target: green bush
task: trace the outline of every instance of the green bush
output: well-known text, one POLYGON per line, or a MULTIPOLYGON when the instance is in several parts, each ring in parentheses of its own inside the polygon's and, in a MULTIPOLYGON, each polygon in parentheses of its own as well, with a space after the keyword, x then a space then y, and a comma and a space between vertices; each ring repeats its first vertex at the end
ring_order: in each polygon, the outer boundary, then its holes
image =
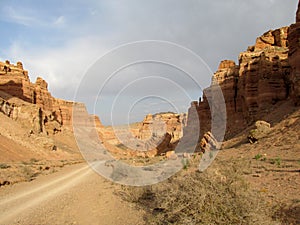
POLYGON ((258 155, 255 155, 254 159, 258 160, 262 158, 262 155, 260 154, 256 154, 258 155))

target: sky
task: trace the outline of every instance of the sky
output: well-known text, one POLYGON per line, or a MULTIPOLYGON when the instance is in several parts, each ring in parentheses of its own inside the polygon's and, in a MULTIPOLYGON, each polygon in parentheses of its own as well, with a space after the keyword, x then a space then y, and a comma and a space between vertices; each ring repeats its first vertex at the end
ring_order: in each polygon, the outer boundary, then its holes
POLYGON ((199 99, 203 89, 209 85, 212 76, 221 60, 230 59, 237 61, 239 53, 255 43, 255 38, 267 31, 294 23, 297 0, 284 1, 280 0, 184 0, 68 0, 64 1, 52 0, 39 1, 35 0, 1 0, 0 17, 0 61, 8 59, 13 63, 22 61, 25 69, 29 71, 29 76, 33 83, 39 75, 48 82, 49 89, 54 97, 85 102, 89 112, 99 115, 104 125, 140 121, 146 114, 163 111, 186 112, 191 101, 199 99))

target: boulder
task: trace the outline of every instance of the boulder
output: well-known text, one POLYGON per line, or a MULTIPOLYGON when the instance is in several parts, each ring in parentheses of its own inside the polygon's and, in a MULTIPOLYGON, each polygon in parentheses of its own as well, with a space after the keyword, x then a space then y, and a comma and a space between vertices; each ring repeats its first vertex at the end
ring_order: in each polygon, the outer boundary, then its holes
POLYGON ((176 151, 168 151, 170 152, 166 152, 166 157, 167 159, 176 160, 178 157, 175 152, 176 151))
POLYGON ((200 150, 204 153, 208 151, 215 150, 219 148, 220 147, 218 142, 212 134, 211 132, 206 132, 208 133, 205 133, 199 144, 200 150))
POLYGON ((248 139, 250 143, 255 143, 260 139, 264 138, 271 130, 271 125, 268 123, 264 121, 258 121, 255 123, 256 129, 254 129, 249 132, 248 139))

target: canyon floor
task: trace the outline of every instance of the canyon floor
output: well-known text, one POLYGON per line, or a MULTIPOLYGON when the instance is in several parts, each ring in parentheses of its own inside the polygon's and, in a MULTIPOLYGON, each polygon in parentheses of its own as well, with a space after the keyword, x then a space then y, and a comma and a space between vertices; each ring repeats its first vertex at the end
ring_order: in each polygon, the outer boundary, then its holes
POLYGON ((142 224, 143 211, 134 209, 133 205, 123 201, 113 193, 120 188, 101 177, 92 170, 86 164, 83 163, 64 167, 61 171, 45 176, 40 176, 34 181, 2 187, 0 191, 0 204, 1 208, 0 217, 0 224, 80 224, 142 224))
MULTIPOLYGON (((130 187, 118 185, 106 180, 93 171, 84 163, 78 159, 77 161, 67 160, 63 162, 57 159, 50 169, 45 170, 47 162, 36 160, 32 160, 25 165, 33 170, 42 166, 44 171, 34 176, 30 176, 27 182, 20 180, 12 185, 4 185, 0 187, 0 224, 129 224, 246 224, 300 224, 300 195, 299 191, 300 181, 300 138, 299 134, 300 124, 300 109, 286 102, 264 118, 272 123, 272 131, 254 145, 247 142, 247 135, 251 127, 234 138, 224 142, 222 149, 218 154, 216 159, 208 169, 202 173, 197 171, 197 167, 201 153, 191 158, 188 167, 184 169, 168 180, 151 186, 143 187, 130 187)), ((13 176, 11 168, 1 168, 1 177, 10 169, 9 177, 13 176)), ((0 144, 5 145, 5 136, 0 144)))

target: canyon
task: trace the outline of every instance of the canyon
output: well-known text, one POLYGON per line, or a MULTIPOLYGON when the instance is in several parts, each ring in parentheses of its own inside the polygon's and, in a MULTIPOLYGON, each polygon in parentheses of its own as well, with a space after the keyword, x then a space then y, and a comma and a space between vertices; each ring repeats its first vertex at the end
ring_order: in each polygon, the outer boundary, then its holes
POLYGON ((0 109, 5 115, 24 124, 29 127, 28 134, 36 134, 43 133, 47 135, 53 135, 66 129, 72 131, 73 106, 76 110, 76 122, 85 125, 95 124, 101 140, 110 151, 117 153, 125 148, 130 156, 151 156, 160 155, 175 149, 178 143, 182 143, 179 152, 201 150, 202 137, 211 137, 215 141, 223 138, 212 131, 212 119, 218 115, 212 115, 212 105, 222 105, 214 100, 214 89, 217 85, 223 92, 225 107, 216 109, 226 115, 225 140, 233 137, 269 113, 284 101, 292 100, 296 106, 300 103, 300 91, 299 42, 300 22, 298 9, 295 24, 266 32, 256 39, 255 44, 239 55, 237 64, 232 60, 224 60, 220 62, 219 67, 212 77, 211 85, 203 91, 203 97, 196 101, 192 102, 187 114, 163 113, 145 116, 144 120, 134 125, 130 125, 130 128, 120 127, 115 130, 110 127, 104 127, 97 115, 89 115, 84 104, 60 99, 53 97, 49 91, 47 82, 38 76, 34 84, 29 80, 28 71, 24 70, 22 62, 17 62, 15 66, 7 60, 0 63, 0 90, 1 94, 0 109), (196 149, 189 151, 189 139, 196 134, 196 149))
MULTIPOLYGON (((2 209, 0 213, 0 224, 201 224, 299 224, 300 212, 299 178, 300 166, 300 143, 300 0, 295 23, 289 26, 267 31, 256 39, 255 43, 239 54, 238 61, 230 60, 221 61, 217 70, 212 76, 211 85, 203 91, 203 97, 191 103, 187 113, 162 112, 146 115, 141 122, 119 126, 104 126, 98 116, 89 114, 84 103, 74 102, 56 98, 48 91, 48 83, 39 76, 33 84, 29 78, 29 72, 24 69, 22 62, 12 63, 8 61, 0 62, 0 201, 2 209), (88 147, 92 146, 90 136, 95 137, 115 159, 138 167, 158 163, 179 160, 183 169, 165 181, 145 187, 127 187, 108 181, 90 168, 96 164, 109 168, 115 166, 108 161, 98 161, 87 164, 78 146, 79 141, 88 147), (205 153, 220 148, 218 156, 206 171, 199 171, 199 164, 205 153), (226 119, 225 136, 218 129, 214 130, 212 122, 219 122, 226 119), (82 128, 89 127, 81 139, 76 136, 76 126, 82 128), (249 142, 249 134, 254 131, 263 133, 263 137, 253 135, 253 141, 249 142), (223 98, 215 98, 217 86, 223 91, 223 98), (225 118, 217 116, 226 114, 225 118)), ((126 177, 127 173, 121 170, 120 174, 126 177)))
POLYGON ((40 174, 48 174, 66 165, 82 162, 83 160, 75 139, 73 129, 73 107, 77 108, 77 118, 76 122, 84 125, 93 122, 100 128, 102 125, 98 117, 94 115, 89 115, 84 104, 56 98, 52 96, 48 89, 48 83, 38 76, 35 83, 31 82, 27 71, 23 68, 23 64, 20 62, 13 64, 7 60, 4 62, 0 62, 0 119, 1 123, 0 132, 0 144, 1 154, 0 159, 2 167, 7 169, 1 171, 0 178, 0 186, 5 185, 12 184, 33 179, 40 174))

